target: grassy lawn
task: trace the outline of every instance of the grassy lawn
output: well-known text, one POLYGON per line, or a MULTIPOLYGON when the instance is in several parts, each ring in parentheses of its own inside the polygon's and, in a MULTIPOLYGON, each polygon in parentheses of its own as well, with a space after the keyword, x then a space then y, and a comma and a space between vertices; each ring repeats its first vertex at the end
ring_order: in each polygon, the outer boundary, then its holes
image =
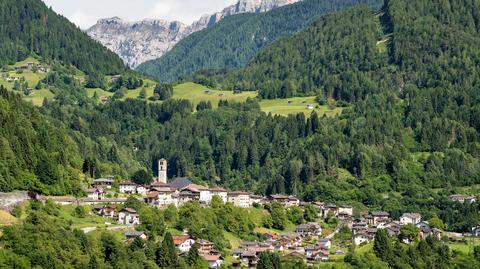
POLYGON ((255 92, 243 92, 239 94, 235 94, 231 91, 225 91, 213 90, 201 85, 193 83, 183 83, 185 84, 180 84, 174 87, 174 93, 172 98, 177 99, 186 99, 190 101, 194 104, 194 108, 200 101, 210 101, 213 107, 217 109, 219 100, 225 100, 237 102, 242 102, 249 98, 255 98, 258 94, 255 92))
POLYGON ((315 101, 315 97, 314 96, 310 97, 298 97, 283 99, 261 100, 260 104, 262 111, 276 115, 286 116, 290 114, 305 113, 303 114, 310 115, 314 110, 320 116, 326 115, 330 117, 332 116, 336 116, 342 112, 343 108, 339 108, 329 109, 328 106, 319 106, 315 101), (308 109, 306 105, 311 105, 315 108, 312 110, 308 109))
POLYGON ((8 212, 3 210, 0 210, 0 227, 3 226, 7 226, 12 225, 18 223, 18 219, 13 216, 8 212))
POLYGON ((370 251, 373 251, 373 242, 372 242, 370 243, 369 243, 365 245, 360 246, 355 249, 355 252, 359 254, 364 254, 370 251))
MULTIPOLYGON (((84 206, 86 211, 86 216, 83 218, 74 217, 73 213, 76 205, 66 205, 61 207, 59 218, 71 223, 73 228, 97 227, 104 227, 108 226, 104 223, 107 222, 112 223, 112 225, 115 223, 113 219, 107 219, 96 215, 92 213, 92 206, 84 206)), ((117 225, 120 226, 122 225, 117 225)))
POLYGON ((473 250, 474 246, 480 246, 480 239, 474 239, 473 243, 470 239, 471 238, 467 238, 467 243, 455 242, 457 243, 448 243, 448 245, 450 248, 452 250, 460 252, 464 254, 469 254, 473 250))
POLYGON ((93 97, 96 92, 98 94, 96 95, 100 98, 105 97, 109 97, 113 95, 113 93, 111 92, 109 92, 99 88, 96 88, 92 89, 89 88, 85 89, 87 93, 87 96, 91 98, 92 97, 93 97))
POLYGON ((240 245, 242 240, 237 237, 231 233, 226 231, 224 231, 223 234, 225 238, 226 239, 228 240, 231 246, 231 250, 237 249, 240 245))

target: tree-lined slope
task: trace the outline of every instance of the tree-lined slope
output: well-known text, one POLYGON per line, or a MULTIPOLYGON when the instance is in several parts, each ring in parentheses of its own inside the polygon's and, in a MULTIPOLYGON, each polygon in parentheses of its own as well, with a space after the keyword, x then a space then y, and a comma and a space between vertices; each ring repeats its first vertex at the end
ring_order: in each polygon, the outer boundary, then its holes
POLYGON ((237 68, 244 65, 261 49, 283 36, 289 35, 305 28, 321 15, 341 10, 355 5, 364 4, 375 7, 381 6, 382 0, 306 0, 299 3, 275 9, 269 12, 261 14, 246 14, 227 17, 215 26, 193 34, 180 42, 169 52, 157 60, 147 62, 138 67, 139 71, 163 81, 172 81, 183 75, 189 75, 197 71, 206 69, 237 68))
POLYGON ((0 66, 11 64, 24 59, 33 53, 39 54, 42 58, 52 60, 58 60, 64 63, 73 65, 85 72, 89 73, 116 74, 121 73, 125 70, 122 62, 120 58, 112 52, 104 48, 99 43, 92 40, 84 33, 73 24, 63 17, 58 15, 50 9, 40 0, 3 0, 0 4, 0 46, 0 66))
POLYGON ((409 83, 420 88, 450 87, 463 86, 461 91, 471 89, 478 84, 480 50, 477 45, 479 41, 479 2, 470 0, 456 1, 417 1, 410 3, 399 0, 386 1, 384 13, 373 15, 373 11, 361 10, 354 10, 323 17, 308 29, 292 37, 280 40, 261 52, 242 70, 231 73, 223 83, 224 88, 235 87, 242 90, 258 90, 264 98, 288 97, 298 95, 315 94, 350 101, 358 100, 367 94, 387 90, 401 90, 409 83), (377 46, 382 43, 387 43, 387 52, 383 52, 377 46))

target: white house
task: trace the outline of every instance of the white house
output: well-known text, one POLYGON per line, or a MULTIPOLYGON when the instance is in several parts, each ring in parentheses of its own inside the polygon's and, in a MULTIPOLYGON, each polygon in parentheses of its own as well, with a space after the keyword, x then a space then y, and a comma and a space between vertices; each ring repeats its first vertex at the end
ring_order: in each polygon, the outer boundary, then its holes
POLYGON ((141 196, 146 196, 148 193, 149 189, 145 186, 141 185, 137 185, 136 192, 138 194, 143 195, 141 196))
POLYGON ((174 199, 174 195, 177 191, 169 187, 163 187, 161 188, 154 188, 155 190, 148 193, 146 199, 145 197, 145 202, 153 206, 160 207, 166 207, 172 204, 176 206, 178 205, 178 199, 174 199))
POLYGON ((195 244, 195 240, 191 238, 187 235, 181 235, 177 236, 174 236, 172 237, 175 245, 179 250, 181 253, 185 253, 189 251, 190 251, 191 247, 195 244))
POLYGON ((250 199, 250 194, 246 192, 234 191, 236 192, 229 192, 228 195, 228 202, 233 204, 236 207, 244 208, 248 208, 251 206, 250 199))
POLYGON ((370 241, 370 237, 366 234, 362 233, 358 233, 354 235, 354 244, 357 245, 357 246, 370 241))
POLYGON ((317 236, 321 235, 322 230, 320 225, 319 225, 315 223, 310 223, 306 224, 303 224, 296 226, 295 233, 296 233, 302 236, 317 236))
POLYGON ((454 202, 465 203, 465 202, 470 203, 474 203, 476 202, 476 198, 475 196, 467 195, 450 195, 449 198, 449 200, 454 202))
POLYGON ((400 218, 400 224, 403 225, 411 224, 416 225, 416 224, 421 222, 421 215, 417 213, 404 213, 400 218))
POLYGON ((135 210, 131 208, 125 208, 121 210, 118 215, 118 222, 119 224, 134 225, 138 225, 140 224, 140 220, 139 216, 135 210))
POLYGON ((206 255, 202 257, 208 262, 208 264, 209 268, 212 269, 220 268, 223 263, 224 260, 223 259, 220 255, 206 255))
POLYGON ((86 191, 88 198, 96 200, 101 200, 105 198, 105 194, 103 190, 104 189, 97 188, 93 188, 91 189, 87 189, 86 191))
POLYGON ((137 185, 138 184, 128 181, 126 182, 122 182, 119 186, 119 192, 122 193, 128 194, 132 194, 136 193, 137 185))
POLYGON ((331 248, 331 240, 327 238, 320 238, 318 241, 318 246, 322 249, 327 249, 327 250, 331 248))
POLYGON ((338 213, 339 215, 344 214, 342 215, 352 216, 353 214, 353 207, 349 205, 340 205, 338 209, 338 213))
POLYGON ((480 237, 480 225, 476 225, 478 226, 472 228, 472 236, 479 237, 480 237))
POLYGON ((221 188, 211 188, 210 191, 213 199, 213 196, 217 196, 225 203, 227 203, 228 199, 228 193, 225 189, 221 188))
POLYGON ((95 179, 93 182, 93 187, 98 188, 105 188, 109 189, 111 188, 114 181, 112 177, 108 177, 110 178, 103 178, 95 179))

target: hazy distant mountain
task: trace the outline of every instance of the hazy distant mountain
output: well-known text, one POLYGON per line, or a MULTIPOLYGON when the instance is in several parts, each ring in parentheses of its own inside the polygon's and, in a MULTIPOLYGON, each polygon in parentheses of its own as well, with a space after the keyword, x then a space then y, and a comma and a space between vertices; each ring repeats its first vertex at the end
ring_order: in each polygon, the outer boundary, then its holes
POLYGON ((197 21, 190 25, 186 25, 178 21, 170 22, 164 20, 148 19, 137 22, 126 22, 117 17, 99 20, 99 22, 86 31, 89 35, 119 55, 124 61, 128 65, 133 68, 146 61, 158 58, 168 51, 178 42, 187 36, 195 32, 214 25, 227 16, 243 13, 254 13, 265 12, 274 8, 301 1, 299 0, 240 0, 237 4, 227 7, 223 11, 210 15, 204 15, 197 21))

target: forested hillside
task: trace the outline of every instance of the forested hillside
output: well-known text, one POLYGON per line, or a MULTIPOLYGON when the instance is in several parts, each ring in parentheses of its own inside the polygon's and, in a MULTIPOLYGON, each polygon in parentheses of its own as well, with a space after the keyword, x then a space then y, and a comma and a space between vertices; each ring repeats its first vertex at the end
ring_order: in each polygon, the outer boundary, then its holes
MULTIPOLYGON (((479 219, 471 208, 458 209, 444 200, 446 195, 480 183, 480 137, 478 79, 479 57, 474 41, 478 39, 478 4, 465 0, 462 5, 464 17, 459 19, 455 7, 436 9, 440 2, 422 1, 410 11, 404 7, 406 0, 389 1, 381 14, 362 7, 323 17, 309 29, 295 37, 298 44, 295 51, 287 38, 260 54, 263 64, 254 60, 242 73, 247 80, 254 75, 248 72, 255 69, 261 80, 251 79, 255 85, 262 85, 265 74, 275 75, 291 63, 297 66, 275 79, 298 85, 297 79, 311 82, 318 89, 305 91, 319 93, 319 101, 334 97, 351 102, 340 117, 328 118, 301 114, 282 117, 263 114, 254 98, 240 105, 221 100, 218 111, 206 108, 193 114, 193 104, 182 99, 148 103, 143 100, 115 100, 99 106, 97 97, 88 97, 83 89, 67 70, 59 69, 50 84, 56 95, 56 99, 45 103, 40 112, 75 142, 61 142, 72 147, 70 158, 55 154, 57 147, 45 151, 62 167, 74 166, 91 176, 114 174, 126 178, 142 166, 156 172, 156 159, 163 157, 169 160, 169 177, 187 176, 198 182, 220 184, 230 189, 243 189, 263 194, 284 193, 299 195, 307 200, 317 200, 355 203, 394 212, 402 212, 406 209, 422 213, 428 217, 436 214, 458 231, 464 231, 479 219), (454 28, 456 35, 450 39, 424 38, 420 45, 415 33, 417 25, 411 22, 426 19, 437 21, 431 28, 424 26, 433 36, 454 28), (389 43, 386 51, 377 50, 376 40, 385 40, 389 43), (331 84, 319 84, 322 72, 334 74, 327 77, 331 84), (452 41, 464 35, 468 40, 460 44, 452 41), (460 223, 451 221, 462 215, 468 215, 460 223), (436 54, 422 53, 430 46, 436 54), (263 74, 260 70, 271 70, 263 74)), ((268 96, 282 96, 282 87, 271 86, 260 91, 268 96)), ((5 124, 19 128, 29 123, 10 119, 5 124)), ((21 182, 9 188, 30 189, 30 184, 21 182)), ((55 192, 73 192, 73 187, 67 184, 55 192)), ((30 146, 14 148, 26 157, 30 146)), ((240 86, 250 84, 238 76, 240 86)), ((237 73, 222 81, 229 84, 237 73)), ((20 115, 22 106, 11 106, 20 115)), ((7 136, 8 143, 15 143, 15 137, 7 136)), ((3 161, 13 167, 6 156, 3 161)), ((32 172, 34 166, 23 169, 32 172)), ((298 89, 290 93, 302 94, 298 89)), ((34 171, 38 179, 42 175, 34 171)))
POLYGON ((285 97, 295 95, 317 94, 332 98, 353 101, 364 98, 365 94, 388 90, 395 91, 405 89, 409 85, 421 88, 449 87, 464 85, 466 92, 478 83, 479 54, 478 45, 478 1, 431 1, 427 3, 418 1, 410 5, 403 1, 387 1, 383 13, 375 14, 366 10, 353 10, 324 17, 307 30, 291 38, 281 40, 257 55, 246 68, 231 75, 227 80, 226 87, 237 87, 243 90, 259 90, 264 98, 285 97), (383 53, 380 46, 386 44, 387 48, 383 53))
POLYGON ((78 172, 75 168, 80 168, 82 163, 77 147, 67 134, 65 130, 54 125, 41 115, 35 107, 23 101, 16 94, 9 92, 1 86, 0 93, 0 191, 10 191, 19 189, 34 190, 45 193, 58 194, 72 193, 81 189, 78 172))
POLYGON ((114 74, 123 73, 125 70, 123 63, 118 56, 112 52, 105 49, 98 43, 92 40, 83 32, 65 18, 57 14, 50 9, 40 0, 2 0, 0 4, 0 54, 0 66, 14 63, 20 60, 23 60, 33 53, 37 54, 46 60, 57 60, 61 61, 65 64, 70 64, 87 73, 114 74))
POLYGON ((242 67, 260 50, 281 37, 290 35, 308 26, 321 15, 345 9, 352 6, 362 4, 377 8, 381 6, 384 1, 378 0, 306 0, 299 3, 275 9, 263 14, 245 14, 228 17, 215 26, 191 35, 177 44, 174 48, 159 59, 147 62, 138 67, 138 71, 156 78, 161 81, 171 81, 185 75, 189 75, 197 71, 208 69, 229 69, 242 67))

